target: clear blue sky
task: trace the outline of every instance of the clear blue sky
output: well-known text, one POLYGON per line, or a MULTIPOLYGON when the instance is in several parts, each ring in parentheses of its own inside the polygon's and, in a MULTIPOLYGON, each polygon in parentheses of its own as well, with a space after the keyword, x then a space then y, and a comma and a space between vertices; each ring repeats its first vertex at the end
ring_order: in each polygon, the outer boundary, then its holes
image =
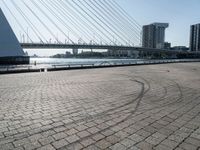
MULTIPOLYGON (((189 39, 190 25, 193 24, 200 23, 200 0, 116 0, 141 26, 155 22, 165 22, 170 24, 169 28, 166 31, 166 41, 171 42, 173 47, 174 46, 179 45, 188 46, 189 44, 189 39)), ((16 24, 15 20, 11 17, 5 7, 3 7, 3 4, 0 0, 0 5, 6 14, 15 31, 19 38, 19 31, 16 24)), ((65 52, 62 50, 58 51, 55 51, 52 53, 41 51, 39 53, 36 51, 31 51, 30 54, 36 53, 40 55, 53 55, 51 54, 56 53, 65 52)), ((15 0, 15 1, 20 7, 21 0, 15 0)), ((11 6, 9 1, 5 0, 4 1, 10 6, 11 6)), ((29 3, 28 1, 25 2, 29 3)))

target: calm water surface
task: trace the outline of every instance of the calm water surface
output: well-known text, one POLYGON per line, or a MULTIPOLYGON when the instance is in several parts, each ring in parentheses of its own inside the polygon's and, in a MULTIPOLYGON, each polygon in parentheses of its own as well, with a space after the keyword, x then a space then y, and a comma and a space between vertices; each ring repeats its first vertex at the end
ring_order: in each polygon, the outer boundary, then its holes
POLYGON ((107 63, 126 63, 138 61, 141 61, 141 59, 84 59, 68 58, 31 58, 30 61, 31 64, 34 64, 35 62, 39 65, 60 65, 73 64, 71 65, 76 64, 90 64, 107 63))

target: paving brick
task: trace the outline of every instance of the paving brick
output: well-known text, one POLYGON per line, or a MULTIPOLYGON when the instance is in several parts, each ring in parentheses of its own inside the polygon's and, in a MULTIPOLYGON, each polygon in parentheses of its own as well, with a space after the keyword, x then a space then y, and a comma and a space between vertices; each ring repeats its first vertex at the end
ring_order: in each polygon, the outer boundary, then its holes
POLYGON ((140 66, 135 66, 112 68, 108 68, 89 70, 77 70, 42 73, 13 74, 0 76, 0 149, 24 150, 27 149, 57 149, 61 150, 70 149, 133 149, 149 149, 149 148, 166 150, 171 149, 179 150, 192 149, 198 149, 200 141, 200 100, 199 96, 200 90, 199 86, 200 84, 200 63, 179 63, 175 64, 171 64, 140 66), (142 90, 143 85, 145 93, 142 90))
POLYGON ((87 147, 92 144, 96 142, 92 139, 90 138, 87 139, 85 139, 81 141, 81 144, 85 147, 87 147))
POLYGON ((78 141, 80 138, 76 135, 72 135, 65 138, 69 143, 72 143, 78 141))
POLYGON ((200 148, 200 140, 190 137, 186 139, 185 142, 192 145, 199 146, 200 148))
POLYGON ((110 147, 110 149, 115 150, 126 150, 128 148, 123 145, 119 143, 116 144, 110 147))
POLYGON ((105 149, 111 146, 112 144, 103 139, 103 140, 97 142, 95 145, 101 149, 105 149))
POLYGON ((44 146, 36 150, 56 150, 54 147, 50 145, 45 145, 47 146, 44 146))
POLYGON ((51 137, 55 138, 55 140, 63 139, 64 138, 68 136, 64 133, 62 132, 59 133, 55 134, 51 137))
POLYGON ((29 143, 24 145, 25 150, 33 150, 38 148, 42 146, 41 145, 40 143, 36 141, 33 141, 29 143))
POLYGON ((39 141, 42 145, 46 145, 51 143, 55 141, 53 137, 49 136, 50 137, 45 137, 41 139, 39 139, 39 141))
POLYGON ((187 150, 195 150, 199 147, 197 146, 196 146, 183 142, 185 143, 180 144, 179 147, 184 149, 187 150))
POLYGON ((92 135, 87 131, 80 131, 82 132, 78 132, 77 135, 81 138, 88 137, 86 136, 92 135))
POLYGON ((53 142, 52 145, 57 149, 58 149, 65 146, 69 144, 65 139, 61 139, 61 140, 53 142))

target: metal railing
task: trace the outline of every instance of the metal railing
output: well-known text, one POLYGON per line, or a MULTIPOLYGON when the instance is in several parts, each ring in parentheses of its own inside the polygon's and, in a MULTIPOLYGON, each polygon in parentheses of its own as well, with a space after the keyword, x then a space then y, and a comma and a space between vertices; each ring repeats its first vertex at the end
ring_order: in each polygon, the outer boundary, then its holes
POLYGON ((13 72, 46 72, 50 70, 51 71, 61 69, 59 70, 69 69, 73 69, 90 68, 94 68, 109 67, 122 66, 141 65, 156 64, 175 63, 194 62, 200 62, 200 59, 168 59, 164 60, 127 60, 129 61, 124 60, 120 60, 104 61, 100 62, 102 61, 89 62, 83 63, 65 64, 58 64, 50 65, 47 67, 42 67, 39 65, 18 65, 4 66, 0 66, 0 73, 13 72))

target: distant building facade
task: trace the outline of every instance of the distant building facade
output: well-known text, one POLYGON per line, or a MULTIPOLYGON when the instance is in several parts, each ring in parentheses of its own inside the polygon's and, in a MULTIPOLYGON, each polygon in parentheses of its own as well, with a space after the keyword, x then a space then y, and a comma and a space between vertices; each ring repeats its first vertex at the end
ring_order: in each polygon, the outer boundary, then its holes
POLYGON ((167 42, 164 42, 164 49, 171 49, 171 43, 167 42))
POLYGON ((143 26, 143 31, 142 46, 145 48, 158 48, 160 49, 164 48, 165 44, 165 29, 170 25, 167 23, 154 23, 152 24, 143 26))
POLYGON ((73 55, 78 55, 78 49, 73 49, 72 51, 73 55))
POLYGON ((194 24, 196 25, 192 25, 190 31, 190 51, 200 51, 200 24, 194 24))
POLYGON ((184 46, 175 46, 171 48, 171 50, 175 50, 184 51, 188 51, 190 49, 188 47, 184 46))

